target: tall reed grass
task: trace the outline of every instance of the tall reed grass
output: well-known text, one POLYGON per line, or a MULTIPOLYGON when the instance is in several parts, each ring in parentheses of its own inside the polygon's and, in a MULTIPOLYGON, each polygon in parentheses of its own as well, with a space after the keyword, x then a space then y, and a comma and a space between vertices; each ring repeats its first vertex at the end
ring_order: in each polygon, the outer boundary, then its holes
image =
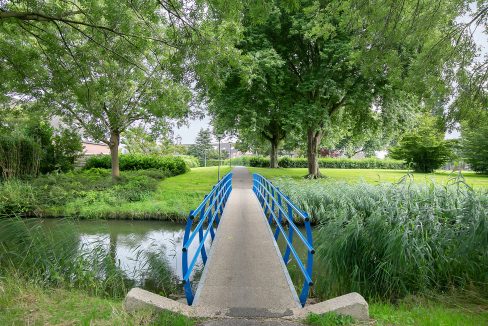
POLYGON ((473 191, 461 178, 443 186, 434 184, 426 185, 415 184, 407 179, 395 184, 370 185, 366 183, 350 184, 339 182, 309 181, 295 181, 283 179, 274 182, 297 203, 311 215, 316 225, 314 244, 316 248, 320 270, 316 270, 315 295, 324 298, 355 291, 371 298, 395 300, 404 296, 425 291, 443 291, 453 288, 473 287, 484 291, 488 290, 488 194, 487 190, 473 191))

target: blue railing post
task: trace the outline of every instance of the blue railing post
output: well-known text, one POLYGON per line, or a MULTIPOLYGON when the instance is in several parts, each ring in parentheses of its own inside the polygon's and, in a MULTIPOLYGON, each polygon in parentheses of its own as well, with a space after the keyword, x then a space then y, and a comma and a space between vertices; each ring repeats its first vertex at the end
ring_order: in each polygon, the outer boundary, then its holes
MULTIPOLYGON (((286 265, 289 263, 289 258, 291 251, 291 246, 290 246, 287 244, 286 250, 284 255, 283 258, 286 265)), ((288 220, 293 220, 293 211, 292 207, 288 202, 287 204, 287 208, 288 220)), ((291 227, 289 227, 288 233, 288 237, 289 243, 292 243, 293 239, 293 228, 291 227)))
POLYGON ((274 236, 275 242, 278 238, 280 233, 282 233, 286 244, 285 254, 283 255, 284 263, 288 264, 291 255, 293 256, 304 277, 304 283, 298 299, 303 307, 305 305, 310 286, 312 286, 313 256, 315 252, 313 246, 312 233, 310 219, 307 213, 296 207, 291 200, 270 182, 259 174, 253 174, 253 190, 257 197, 263 209, 264 215, 269 223, 275 222, 277 227, 274 236), (293 239, 295 234, 307 249, 307 261, 306 267, 293 246, 293 239), (306 231, 305 237, 295 224, 294 219, 294 214, 303 219, 306 231), (288 235, 286 235, 283 225, 283 217, 288 224, 288 235), (286 212, 285 210, 284 203, 286 203, 286 212))
POLYGON ((209 194, 205 196, 203 201, 195 210, 190 212, 185 228, 185 232, 183 237, 182 256, 182 269, 184 289, 188 304, 192 305, 194 298, 193 291, 191 285, 190 278, 199 256, 201 256, 203 264, 206 265, 207 257, 205 246, 205 241, 210 233, 212 241, 214 239, 215 233, 213 226, 214 222, 218 225, 219 219, 218 215, 222 216, 223 209, 232 189, 232 173, 229 173, 214 186, 209 194), (191 245, 197 234, 199 243, 195 253, 192 257, 190 263, 188 263, 188 252, 191 245), (191 230, 195 216, 195 213, 198 214, 199 220, 193 231, 191 230), (204 233, 204 223, 207 222, 207 228, 204 233))
MULTIPOLYGON (((278 190, 277 194, 278 202, 278 224, 281 224, 282 222, 282 210, 279 208, 282 207, 282 200, 281 195, 278 190)), ((274 235, 275 241, 277 241, 279 236, 279 231, 280 231, 278 226, 277 225, 274 235)))

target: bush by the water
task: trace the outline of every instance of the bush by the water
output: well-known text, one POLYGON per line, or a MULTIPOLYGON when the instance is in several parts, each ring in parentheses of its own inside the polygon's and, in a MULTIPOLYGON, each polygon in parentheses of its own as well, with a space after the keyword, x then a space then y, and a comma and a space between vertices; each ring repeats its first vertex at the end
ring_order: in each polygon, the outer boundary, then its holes
MULTIPOLYGON (((183 158, 176 156, 162 156, 154 155, 132 154, 124 154, 119 156, 120 164, 120 171, 138 170, 157 169, 167 171, 169 176, 173 176, 185 173, 190 169, 183 158)), ((108 155, 98 155, 89 158, 86 162, 85 169, 99 168, 106 169, 111 169, 111 157, 108 155)))
POLYGON ((159 181, 169 176, 167 172, 159 170, 125 171, 116 182, 112 182, 110 170, 95 168, 95 169, 76 171, 60 174, 45 175, 29 180, 12 180, 0 182, 0 215, 41 216, 75 216, 87 218, 97 217, 102 218, 108 216, 99 216, 98 209, 104 206, 118 206, 122 203, 133 202, 139 202, 149 197, 157 188, 159 181))
POLYGON ((410 294, 434 290, 442 291, 458 287, 474 287, 486 292, 488 283, 488 191, 474 191, 465 184, 462 179, 455 179, 448 186, 415 184, 405 180, 397 184, 372 185, 367 183, 351 184, 338 182, 280 180, 274 181, 297 204, 312 215, 313 221, 318 224, 314 239, 319 270, 315 269, 315 292, 318 297, 325 298, 356 291, 370 298, 383 298, 394 300, 410 294))
MULTIPOLYGON (((359 159, 337 158, 319 158, 319 164, 320 168, 356 169, 407 169, 405 162, 398 160, 370 158, 359 159)), ((278 161, 278 166, 284 168, 307 168, 307 158, 297 158, 281 157, 278 161)), ((270 163, 269 158, 256 156, 257 157, 250 157, 240 162, 236 162, 236 164, 240 163, 243 165, 247 165, 253 167, 269 167, 270 163)))

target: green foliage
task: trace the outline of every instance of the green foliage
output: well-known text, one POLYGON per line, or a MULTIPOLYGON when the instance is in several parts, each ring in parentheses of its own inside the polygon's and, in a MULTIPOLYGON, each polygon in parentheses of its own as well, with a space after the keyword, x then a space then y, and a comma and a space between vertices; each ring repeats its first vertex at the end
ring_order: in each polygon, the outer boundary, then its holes
POLYGON ((200 166, 211 166, 211 164, 206 164, 206 161, 211 160, 218 159, 219 155, 218 151, 213 148, 212 142, 211 133, 209 129, 204 129, 202 128, 199 132, 195 141, 195 144, 191 145, 188 149, 188 154, 197 158, 200 162, 200 166))
POLYGON ((67 129, 64 129, 59 132, 54 134, 52 138, 53 148, 53 155, 54 169, 50 171, 58 170, 62 172, 67 172, 73 170, 75 163, 76 158, 80 157, 83 150, 83 148, 80 135, 75 131, 67 129))
POLYGON ((450 145, 444 138, 444 132, 438 129, 436 119, 428 115, 424 115, 419 127, 405 134, 397 146, 390 148, 390 157, 401 160, 405 160, 407 164, 413 167, 415 171, 429 173, 439 168, 452 157, 452 151, 450 145))
MULTIPOLYGON (((402 170, 406 168, 405 162, 399 160, 371 158, 359 159, 337 158, 320 158, 318 161, 320 168, 349 169, 397 169, 402 170)), ((278 161, 278 166, 284 168, 306 168, 308 163, 306 158, 297 158, 281 157, 278 161)), ((269 167, 269 159, 262 157, 248 157, 244 160, 241 160, 243 166, 244 165, 254 167, 269 167)))
MULTIPOLYGON (((152 169, 158 169, 166 172, 168 176, 173 176, 185 173, 189 168, 186 164, 184 159, 180 157, 165 156, 134 154, 124 154, 119 156, 120 162, 120 169, 123 171, 152 169)), ((99 168, 106 169, 111 169, 111 159, 109 155, 97 155, 89 158, 86 162, 85 169, 99 168)))
POLYGON ((462 137, 462 152, 463 156, 472 169, 478 172, 484 173, 488 173, 488 125, 482 123, 475 128, 471 129, 467 127, 468 126, 463 127, 462 137))
POLYGON ((375 138, 385 144, 393 140, 410 125, 412 112, 419 110, 419 102, 431 110, 450 95, 450 78, 454 75, 457 62, 465 60, 474 51, 467 40, 470 36, 460 33, 446 34, 446 30, 451 30, 454 21, 466 9, 461 2, 444 2, 440 5, 427 1, 404 3, 400 6, 390 2, 374 3, 351 1, 333 1, 321 2, 307 0, 297 2, 269 1, 265 16, 255 21, 248 10, 242 15, 243 37, 235 46, 241 53, 238 61, 244 68, 239 69, 232 66, 222 73, 223 86, 212 98, 210 109, 217 118, 216 122, 224 121, 223 126, 232 130, 237 128, 261 137, 263 132, 271 134, 277 140, 290 129, 282 126, 287 125, 307 138, 310 177, 320 176, 317 160, 320 143, 332 143, 347 138, 347 143, 366 145, 368 138, 375 138), (454 51, 454 44, 462 44, 462 50, 454 51), (456 42, 452 38, 453 34, 457 35, 456 42))
MULTIPOLYGON (((166 10, 156 2, 145 2, 137 4, 126 2, 118 5, 106 0, 79 4, 74 3, 48 2, 41 6, 35 2, 7 4, 0 14, 11 13, 0 25, 2 48, 15 46, 20 54, 35 48, 31 65, 11 65, 17 61, 16 52, 0 51, 2 62, 8 62, 8 70, 16 70, 15 81, 9 84, 6 94, 14 93, 17 98, 28 98, 30 102, 43 103, 46 111, 59 117, 67 124, 78 130, 83 130, 84 136, 111 146, 114 158, 117 154, 121 134, 137 122, 146 124, 152 129, 161 129, 176 121, 184 120, 188 113, 191 94, 183 79, 185 72, 183 44, 178 41, 183 35, 184 28, 176 28, 177 24, 173 24, 174 11, 179 12, 178 5, 166 10), (33 81, 26 87, 22 87, 23 80, 33 81), (19 25, 19 19, 29 22, 19 25), (176 42, 180 51, 175 51, 176 42), (25 16, 25 11, 33 14, 25 16), (44 17, 39 20, 32 17, 44 17), (40 77, 34 77, 37 71, 40 77)), ((113 175, 115 179, 119 174, 119 169, 114 159, 113 175)))
MULTIPOLYGON (((110 170, 95 168, 91 169, 55 175, 47 175, 26 181, 11 180, 0 183, 0 215, 17 216, 73 215, 85 217, 95 217, 94 215, 83 216, 82 212, 94 206, 116 206, 122 203, 129 203, 140 202, 147 199, 156 189, 159 181, 167 177, 167 172, 159 170, 127 171, 115 183, 111 181, 110 170)), ((103 214, 96 217, 103 218, 103 214)))
POLYGON ((81 137, 76 131, 65 129, 56 130, 48 124, 48 119, 39 114, 29 107, 18 107, 5 110, 1 112, 3 116, 0 122, 0 170, 2 170, 2 165, 6 166, 3 178, 35 176, 40 173, 49 173, 55 171, 66 172, 74 168, 75 159, 81 154, 82 150, 81 137))
POLYGON ((32 185, 26 182, 13 179, 15 180, 7 180, 0 183, 0 217, 7 215, 8 216, 21 215, 30 213, 35 211, 39 204, 39 200, 37 196, 37 191, 32 185))
POLYGON ((369 298, 378 298, 393 300, 412 294, 428 291, 443 291, 449 288, 462 288, 472 285, 479 288, 482 294, 488 282, 488 194, 485 189, 476 193, 459 178, 451 180, 451 184, 446 186, 413 184, 407 180, 397 184, 381 184, 377 186, 364 183, 352 184, 337 182, 304 181, 298 182, 284 179, 275 181, 281 190, 303 209, 311 214, 313 221, 319 225, 314 236, 317 262, 323 262, 323 268, 315 271, 314 291, 318 297, 329 297, 355 291, 369 298))

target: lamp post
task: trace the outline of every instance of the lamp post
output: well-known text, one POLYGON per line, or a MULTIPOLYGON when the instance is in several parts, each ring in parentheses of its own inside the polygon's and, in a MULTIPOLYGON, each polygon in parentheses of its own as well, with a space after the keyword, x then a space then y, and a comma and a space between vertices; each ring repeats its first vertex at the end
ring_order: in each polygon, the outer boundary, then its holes
POLYGON ((232 168, 232 144, 233 143, 229 142, 229 167, 232 168))
POLYGON ((223 136, 223 135, 219 133, 219 134, 216 135, 218 140, 218 151, 219 155, 218 164, 218 181, 220 181, 220 174, 221 156, 221 140, 223 136))

